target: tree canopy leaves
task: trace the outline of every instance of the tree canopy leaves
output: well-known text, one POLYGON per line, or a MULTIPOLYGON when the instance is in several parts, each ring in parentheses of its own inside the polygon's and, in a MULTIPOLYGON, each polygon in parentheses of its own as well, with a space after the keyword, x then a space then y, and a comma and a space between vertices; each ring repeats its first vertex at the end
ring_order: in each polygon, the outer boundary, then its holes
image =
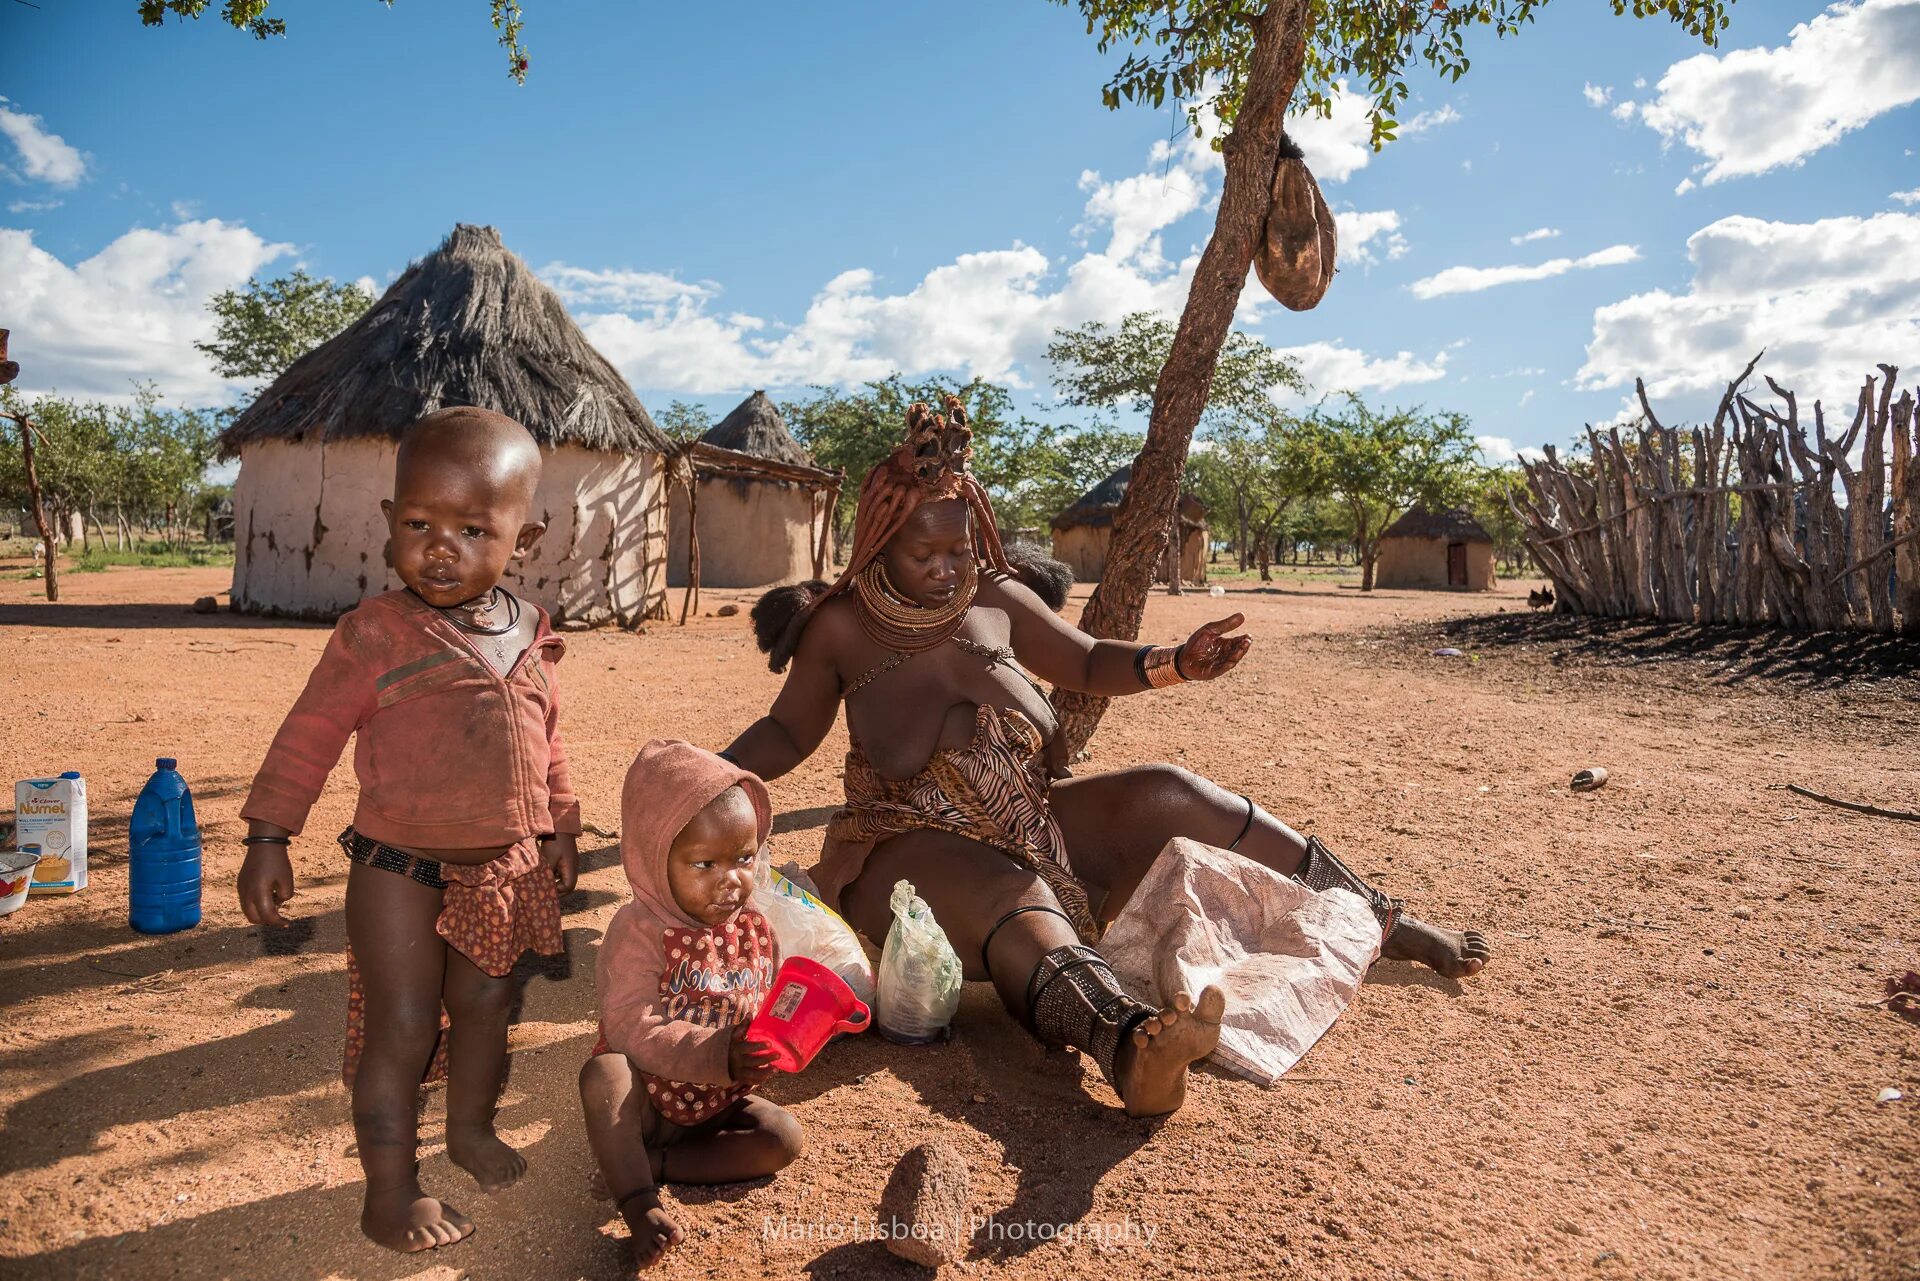
MULTIPOLYGON (((1409 69, 1423 63, 1452 83, 1468 72, 1467 36, 1474 28, 1490 28, 1496 38, 1517 34, 1548 0, 1312 0, 1300 93, 1302 106, 1321 115, 1330 113, 1336 84, 1352 80, 1368 94, 1372 145, 1377 149, 1395 137, 1399 112, 1410 96, 1409 69)), ((1256 0, 1052 0, 1079 10, 1102 53, 1125 49, 1125 57, 1102 90, 1104 104, 1114 110, 1124 102, 1161 107, 1169 95, 1184 104, 1195 131, 1212 128, 1211 115, 1230 130, 1239 112, 1253 46, 1253 22, 1267 7, 1256 0)), ((1663 16, 1713 48, 1734 0, 1607 0, 1615 15, 1663 16)))
MULTIPOLYGON (((490 20, 498 35, 497 43, 507 50, 509 73, 517 83, 524 83, 530 62, 520 39, 523 22, 518 0, 489 0, 490 20)), ((225 0, 219 14, 221 21, 260 40, 287 35, 287 25, 284 19, 266 16, 271 0, 225 0)), ((162 26, 169 15, 186 20, 198 20, 210 6, 210 0, 138 0, 138 12, 144 26, 162 26)), ((380 0, 390 8, 394 0, 380 0)))
POLYGON ((371 306, 375 299, 359 285, 312 277, 297 268, 291 275, 264 283, 250 278, 244 290, 224 290, 209 299, 207 306, 217 319, 214 340, 194 345, 212 358, 215 369, 222 377, 273 379, 298 358, 348 327, 371 306))

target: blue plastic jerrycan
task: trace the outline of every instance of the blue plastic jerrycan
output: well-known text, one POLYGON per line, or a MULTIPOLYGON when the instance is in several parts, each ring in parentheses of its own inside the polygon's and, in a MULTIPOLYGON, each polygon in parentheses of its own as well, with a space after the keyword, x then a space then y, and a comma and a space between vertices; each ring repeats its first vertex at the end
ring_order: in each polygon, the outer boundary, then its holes
POLYGON ((143 933, 164 934, 190 928, 201 922, 202 846, 190 791, 172 758, 161 758, 135 803, 129 829, 130 891, 130 925, 143 933))

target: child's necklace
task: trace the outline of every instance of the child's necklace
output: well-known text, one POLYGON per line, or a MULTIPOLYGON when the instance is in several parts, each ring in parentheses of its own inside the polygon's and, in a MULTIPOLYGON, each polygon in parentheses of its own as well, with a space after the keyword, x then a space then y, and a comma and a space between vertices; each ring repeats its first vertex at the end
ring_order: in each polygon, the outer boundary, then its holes
POLYGON ((513 631, 520 621, 521 611, 519 603, 515 597, 496 586, 490 590, 484 603, 464 606, 432 606, 457 627, 470 634, 480 636, 501 636, 513 631), (504 603, 505 622, 496 626, 497 612, 504 603), (465 618, 458 611, 466 610, 465 618))

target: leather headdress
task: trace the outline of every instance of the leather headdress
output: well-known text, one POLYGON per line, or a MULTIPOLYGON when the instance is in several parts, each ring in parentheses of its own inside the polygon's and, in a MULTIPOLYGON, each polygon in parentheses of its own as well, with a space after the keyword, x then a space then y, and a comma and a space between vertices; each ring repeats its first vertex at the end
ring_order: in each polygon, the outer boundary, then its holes
POLYGON ((844 572, 826 588, 777 589, 755 607, 756 626, 763 608, 778 594, 795 593, 792 616, 772 622, 773 636, 760 642, 774 672, 784 671, 812 614, 822 601, 852 588, 858 573, 874 561, 922 503, 960 498, 970 510, 975 553, 985 568, 1010 576, 1014 573, 999 538, 997 523, 985 488, 967 469, 972 452, 972 433, 962 401, 950 394, 944 400, 945 414, 936 413, 925 402, 915 402, 907 412, 907 439, 867 473, 859 493, 851 553, 844 572))
POLYGON ((867 474, 858 497, 853 543, 847 566, 820 600, 848 589, 859 571, 878 556, 920 505, 927 502, 963 498, 971 511, 975 552, 984 563, 1003 574, 1013 573, 998 536, 997 523, 984 487, 968 470, 972 435, 963 403, 956 396, 947 395, 944 416, 918 401, 907 410, 907 439, 867 474))

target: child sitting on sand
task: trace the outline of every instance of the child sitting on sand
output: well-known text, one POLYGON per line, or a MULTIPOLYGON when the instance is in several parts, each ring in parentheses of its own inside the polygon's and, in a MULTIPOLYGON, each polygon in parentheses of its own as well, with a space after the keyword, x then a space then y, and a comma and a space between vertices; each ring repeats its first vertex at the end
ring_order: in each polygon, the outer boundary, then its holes
POLYGON ((750 1093, 773 1074, 771 1047, 743 1038, 773 979, 779 958, 767 918, 749 906, 754 858, 769 836, 772 809, 760 778, 684 741, 654 740, 643 747, 627 773, 622 796, 621 858, 635 896, 609 922, 597 964, 601 1038, 579 1078, 589 1138, 605 1187, 632 1231, 636 1263, 648 1268, 683 1237, 663 1210, 656 1187, 663 1181, 713 1185, 771 1175, 801 1152, 801 1130, 789 1112, 750 1093))
POLYGON ((344 1069, 366 1188, 361 1224, 368 1238, 398 1251, 416 1251, 457 1242, 474 1230, 469 1219, 421 1190, 416 1162, 418 1088, 423 1080, 447 1078, 446 1152, 488 1192, 504 1188, 523 1173, 526 1161, 496 1135, 492 1121, 505 1066, 513 965, 528 947, 549 954, 563 950, 557 896, 575 884, 580 818, 557 725, 556 665, 564 648, 544 612, 498 587, 508 563, 525 557, 545 529, 531 514, 542 455, 524 426, 489 410, 454 408, 431 413, 406 429, 398 450, 393 498, 381 504, 390 529, 389 560, 406 588, 370 598, 342 617, 303 692, 277 734, 241 812, 250 824, 237 888, 244 913, 255 924, 286 925, 279 907, 295 892, 288 851, 351 734, 359 793, 353 824, 338 839, 350 862, 346 894, 349 996, 344 1069))

